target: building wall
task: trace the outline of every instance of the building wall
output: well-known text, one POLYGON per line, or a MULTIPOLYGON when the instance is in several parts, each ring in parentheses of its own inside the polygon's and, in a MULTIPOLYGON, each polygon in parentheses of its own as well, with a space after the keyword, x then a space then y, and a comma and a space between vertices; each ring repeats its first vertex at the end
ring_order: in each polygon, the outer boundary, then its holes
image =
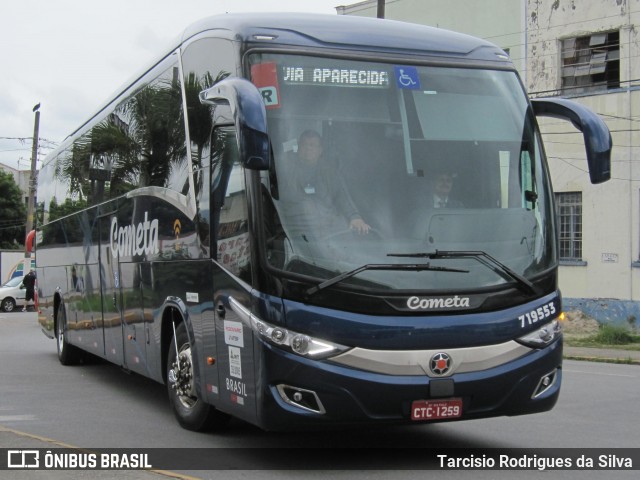
MULTIPOLYGON (((386 0, 385 18, 432 26, 464 33, 487 39, 502 48, 509 51, 510 56, 522 74, 526 72, 526 43, 524 19, 524 4, 521 0, 386 0)), ((369 0, 345 6, 337 7, 338 14, 377 17, 377 0, 369 0)))
MULTIPOLYGON (((640 299, 640 290, 634 286, 634 263, 638 258, 638 189, 640 185, 637 165, 631 160, 637 152, 637 147, 624 147, 638 142, 630 130, 630 121, 604 116, 612 134, 614 148, 612 162, 612 180, 599 185, 592 185, 589 179, 584 151, 580 145, 582 134, 565 123, 545 119, 539 122, 542 129, 554 190, 558 192, 582 192, 583 252, 582 256, 583 264, 562 263, 560 269, 560 284, 565 297, 640 299)), ((640 97, 626 92, 613 92, 603 95, 578 98, 580 102, 603 115, 625 117, 629 108, 640 107, 640 97)))
MULTIPOLYGON (((4 285, 8 281, 15 276, 24 275, 25 253, 22 251, 10 251, 4 250, 0 252, 0 284, 4 285)), ((29 260, 26 261, 28 265, 29 260)))
MULTIPOLYGON (((581 133, 565 122, 544 118, 540 119, 554 190, 558 192, 582 192, 582 257, 580 262, 561 262, 559 276, 560 287, 567 305, 582 308, 600 320, 623 321, 633 316, 640 317, 640 180, 640 40, 639 36, 640 0, 426 0, 386 0, 385 18, 431 25, 467 33, 484 38, 508 50, 531 96, 566 96, 589 107, 601 115, 611 131, 614 146, 612 160, 612 179, 604 184, 592 185, 589 179, 581 133), (620 87, 588 94, 561 92, 562 54, 562 40, 608 31, 619 31, 620 87)), ((377 1, 371 0, 337 8, 339 14, 376 16, 377 1)))
MULTIPOLYGON (((640 224, 640 186, 638 118, 640 111, 640 72, 638 33, 636 25, 640 19, 640 0, 592 0, 579 2, 567 0, 540 2, 529 0, 527 10, 529 73, 527 86, 531 95, 563 95, 586 105, 601 115, 611 130, 614 147, 612 159, 612 179, 604 184, 592 186, 585 171, 586 162, 582 149, 572 144, 579 142, 579 134, 566 134, 566 126, 541 121, 555 192, 581 191, 583 195, 583 258, 585 265, 561 265, 560 270, 560 283, 564 296, 572 302, 584 303, 588 299, 599 299, 605 310, 617 311, 616 305, 626 305, 623 315, 637 316, 638 307, 628 303, 640 300, 640 224), (561 92, 561 46, 564 39, 611 31, 620 31, 620 87, 595 93, 572 95, 569 91, 561 92)), ((601 315, 612 315, 603 311, 601 315)))
POLYGON ((640 0, 544 0, 526 0, 529 68, 530 72, 527 85, 530 92, 553 90, 559 88, 560 40, 592 33, 620 30, 621 56, 621 76, 623 81, 640 78, 640 64, 637 60, 638 47, 638 33, 635 27, 640 14, 640 0))

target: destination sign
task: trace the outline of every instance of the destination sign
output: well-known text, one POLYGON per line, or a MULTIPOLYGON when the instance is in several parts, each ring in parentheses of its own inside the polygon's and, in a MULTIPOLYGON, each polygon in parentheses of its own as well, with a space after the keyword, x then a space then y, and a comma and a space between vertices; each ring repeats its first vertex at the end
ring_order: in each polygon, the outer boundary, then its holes
POLYGON ((389 85, 389 73, 384 70, 362 69, 337 68, 319 67, 304 67, 284 66, 282 71, 283 77, 283 82, 288 85, 315 85, 375 88, 387 88, 389 85))

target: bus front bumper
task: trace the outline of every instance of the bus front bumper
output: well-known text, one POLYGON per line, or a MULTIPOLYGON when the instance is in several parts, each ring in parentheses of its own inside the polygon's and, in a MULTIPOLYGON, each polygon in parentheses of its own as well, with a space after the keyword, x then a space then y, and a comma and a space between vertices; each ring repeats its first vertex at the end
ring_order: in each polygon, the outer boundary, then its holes
POLYGON ((562 372, 562 341, 560 339, 543 349, 528 349, 516 358, 509 358, 502 363, 478 370, 459 369, 452 375, 438 378, 426 371, 421 374, 406 374, 380 373, 377 366, 367 369, 365 363, 360 363, 360 368, 327 360, 310 360, 261 342, 257 347, 265 368, 257 370, 263 372, 259 383, 257 408, 259 426, 267 430, 307 429, 315 427, 372 424, 394 424, 457 420, 529 414, 551 410, 559 397, 562 372), (439 399, 462 407, 455 417, 438 418, 434 420, 415 419, 412 409, 421 402, 439 399))

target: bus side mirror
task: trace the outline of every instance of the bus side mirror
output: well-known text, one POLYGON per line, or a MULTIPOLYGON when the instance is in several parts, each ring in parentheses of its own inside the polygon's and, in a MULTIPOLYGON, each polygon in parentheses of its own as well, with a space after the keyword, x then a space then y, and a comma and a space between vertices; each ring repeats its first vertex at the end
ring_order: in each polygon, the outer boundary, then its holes
POLYGON ((591 183, 596 184, 604 182, 610 179, 612 140, 608 127, 598 115, 584 105, 565 99, 532 99, 533 110, 536 116, 548 116, 565 120, 571 121, 574 126, 583 133, 589 171, 591 183))
POLYGON ((237 134, 238 150, 243 167, 253 170, 268 170, 270 162, 270 149, 266 123, 266 111, 262 97, 257 88, 248 80, 237 77, 227 77, 210 88, 201 92, 199 96, 201 103, 214 106, 221 105, 226 105, 230 107, 237 134))

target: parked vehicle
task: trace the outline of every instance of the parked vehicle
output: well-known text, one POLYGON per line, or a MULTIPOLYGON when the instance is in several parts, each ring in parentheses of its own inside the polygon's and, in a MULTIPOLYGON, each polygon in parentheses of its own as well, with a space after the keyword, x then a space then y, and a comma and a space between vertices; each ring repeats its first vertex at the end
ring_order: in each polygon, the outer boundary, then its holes
POLYGON ((25 294, 26 290, 23 284, 23 276, 19 276, 11 279, 0 288, 0 310, 4 312, 11 312, 17 307, 15 306, 24 304, 25 300, 25 294))

